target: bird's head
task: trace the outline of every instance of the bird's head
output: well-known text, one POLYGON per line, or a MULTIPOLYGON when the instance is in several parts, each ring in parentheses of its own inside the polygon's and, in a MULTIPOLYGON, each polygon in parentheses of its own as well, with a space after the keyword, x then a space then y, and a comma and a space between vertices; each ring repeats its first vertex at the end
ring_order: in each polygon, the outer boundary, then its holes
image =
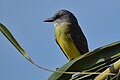
POLYGON ((57 11, 54 15, 54 16, 43 21, 46 22, 53 22, 55 24, 64 24, 65 22, 73 24, 72 23, 74 24, 77 23, 77 19, 76 18, 70 11, 66 10, 59 10, 61 11, 57 11))

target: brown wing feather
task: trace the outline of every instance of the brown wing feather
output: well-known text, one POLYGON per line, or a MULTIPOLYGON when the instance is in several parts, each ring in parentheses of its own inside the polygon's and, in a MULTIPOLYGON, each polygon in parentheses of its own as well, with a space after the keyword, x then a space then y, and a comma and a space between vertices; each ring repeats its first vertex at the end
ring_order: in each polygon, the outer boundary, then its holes
POLYGON ((80 27, 79 26, 79 25, 76 26, 72 25, 71 28, 71 38, 72 38, 75 45, 80 52, 82 54, 83 54, 89 51, 88 48, 87 40, 82 31, 80 27))

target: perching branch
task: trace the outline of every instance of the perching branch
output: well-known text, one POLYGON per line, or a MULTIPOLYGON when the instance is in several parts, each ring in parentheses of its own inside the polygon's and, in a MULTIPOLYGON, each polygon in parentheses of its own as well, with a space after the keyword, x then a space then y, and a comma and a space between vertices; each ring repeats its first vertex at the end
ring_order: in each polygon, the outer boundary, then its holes
POLYGON ((112 66, 108 68, 94 79, 97 80, 102 80, 104 79, 109 75, 105 73, 113 73, 118 70, 120 69, 120 58, 119 60, 115 62, 112 66))

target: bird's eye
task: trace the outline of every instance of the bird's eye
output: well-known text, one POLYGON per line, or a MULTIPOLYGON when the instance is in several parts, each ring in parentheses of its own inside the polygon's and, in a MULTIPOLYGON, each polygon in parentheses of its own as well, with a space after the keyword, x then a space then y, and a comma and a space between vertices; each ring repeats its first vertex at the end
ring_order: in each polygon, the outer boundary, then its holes
POLYGON ((56 15, 56 19, 60 18, 60 16, 58 15, 56 15))
POLYGON ((64 16, 65 15, 61 14, 59 15, 58 16, 57 14, 56 19, 60 18, 64 16))

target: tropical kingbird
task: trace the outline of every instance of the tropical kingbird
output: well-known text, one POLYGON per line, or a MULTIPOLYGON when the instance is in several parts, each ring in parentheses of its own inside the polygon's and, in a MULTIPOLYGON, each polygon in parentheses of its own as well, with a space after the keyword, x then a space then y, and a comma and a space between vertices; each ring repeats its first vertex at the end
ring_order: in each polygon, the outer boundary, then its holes
POLYGON ((53 22, 55 27, 55 39, 57 43, 61 49, 68 59, 68 60, 72 60, 77 57, 78 57, 83 54, 89 51, 88 48, 88 46, 86 38, 81 29, 76 18, 70 11, 66 10, 59 10, 61 11, 57 11, 53 17, 49 18, 43 22, 53 22))

